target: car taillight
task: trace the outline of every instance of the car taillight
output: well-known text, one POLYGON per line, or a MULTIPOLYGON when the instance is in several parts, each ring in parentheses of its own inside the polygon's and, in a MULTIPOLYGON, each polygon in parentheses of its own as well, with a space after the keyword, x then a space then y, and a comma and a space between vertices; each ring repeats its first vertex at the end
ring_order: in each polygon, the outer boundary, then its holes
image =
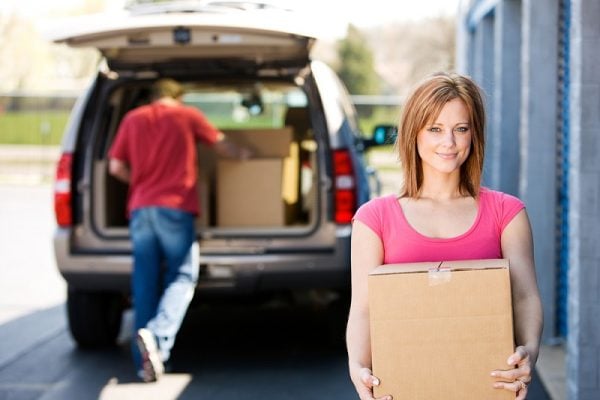
POLYGON ((62 227, 66 227, 72 224, 71 188, 71 175, 73 154, 69 153, 63 153, 57 165, 54 187, 54 207, 57 224, 62 227))
POLYGON ((335 222, 343 224, 350 223, 355 213, 357 204, 356 197, 354 169, 349 151, 345 149, 341 149, 333 151, 334 186, 335 208, 335 222))

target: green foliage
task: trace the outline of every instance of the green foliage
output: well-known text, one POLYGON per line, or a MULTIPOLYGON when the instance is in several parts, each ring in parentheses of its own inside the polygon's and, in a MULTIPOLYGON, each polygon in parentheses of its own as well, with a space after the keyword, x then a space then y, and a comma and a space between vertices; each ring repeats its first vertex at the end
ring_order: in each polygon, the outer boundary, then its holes
POLYGON ((8 112, 0 113, 0 144, 17 144, 40 145, 56 145, 60 144, 68 118, 69 111, 56 111, 34 112, 30 112, 8 112))
POLYGON ((378 94, 380 86, 379 83, 379 78, 374 69, 374 59, 372 51, 363 35, 356 27, 349 25, 346 37, 339 42, 338 51, 339 62, 340 62, 337 72, 351 94, 378 94))

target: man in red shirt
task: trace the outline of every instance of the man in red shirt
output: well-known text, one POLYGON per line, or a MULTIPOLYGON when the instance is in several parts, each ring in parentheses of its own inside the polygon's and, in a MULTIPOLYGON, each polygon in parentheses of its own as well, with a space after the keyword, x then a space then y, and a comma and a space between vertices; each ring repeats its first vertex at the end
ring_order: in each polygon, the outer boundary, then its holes
POLYGON ((129 184, 128 210, 134 259, 132 279, 133 305, 135 312, 135 330, 136 340, 132 347, 133 356, 140 378, 147 382, 156 381, 164 371, 164 362, 168 360, 176 336, 193 295, 198 277, 198 251, 194 220, 199 211, 196 187, 197 175, 197 142, 202 142, 213 147, 218 154, 226 157, 244 159, 250 155, 248 150, 240 148, 225 139, 225 135, 212 125, 198 109, 182 104, 183 86, 171 79, 160 79, 153 86, 153 102, 130 111, 124 116, 109 152, 109 172, 118 179, 129 184), (166 268, 162 268, 163 260, 166 268))

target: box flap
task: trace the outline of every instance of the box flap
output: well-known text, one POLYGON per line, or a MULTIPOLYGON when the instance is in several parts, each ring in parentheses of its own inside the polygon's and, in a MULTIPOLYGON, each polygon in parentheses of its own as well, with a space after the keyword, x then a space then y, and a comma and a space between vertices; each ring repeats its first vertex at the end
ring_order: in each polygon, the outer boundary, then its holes
POLYGON ((383 275, 403 273, 408 273, 429 272, 433 270, 446 270, 457 271, 479 269, 487 269, 508 268, 509 264, 508 259, 485 259, 481 260, 440 261, 410 263, 388 264, 382 265, 377 267, 368 274, 371 275, 383 275))
POLYGON ((442 262, 440 260, 435 262, 425 262, 409 263, 389 264, 385 264, 377 267, 370 272, 369 275, 383 275, 403 273, 422 272, 427 272, 433 269, 437 269, 441 266, 442 262))

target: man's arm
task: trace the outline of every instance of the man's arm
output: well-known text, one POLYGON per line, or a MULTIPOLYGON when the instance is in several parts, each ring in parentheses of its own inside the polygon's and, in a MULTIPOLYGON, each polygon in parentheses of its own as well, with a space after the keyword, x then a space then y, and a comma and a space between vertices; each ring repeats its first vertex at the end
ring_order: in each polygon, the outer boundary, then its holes
POLYGON ((250 158, 252 154, 251 150, 241 147, 237 145, 233 142, 227 139, 226 134, 219 132, 216 143, 214 145, 214 149, 217 154, 223 157, 235 159, 239 159, 244 160, 250 158))
POLYGON ((120 160, 113 158, 109 159, 109 173, 119 180, 126 183, 130 183, 130 170, 127 164, 120 160))

